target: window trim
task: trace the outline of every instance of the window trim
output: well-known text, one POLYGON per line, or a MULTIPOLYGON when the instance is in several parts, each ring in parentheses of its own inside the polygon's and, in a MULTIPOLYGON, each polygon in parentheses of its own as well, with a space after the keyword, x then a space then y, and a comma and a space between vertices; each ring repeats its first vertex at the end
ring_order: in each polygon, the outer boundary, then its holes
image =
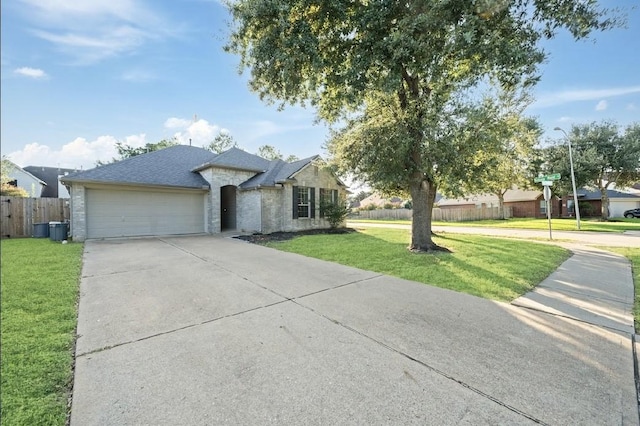
POLYGON ((296 186, 292 186, 292 213, 293 219, 315 219, 315 187, 296 186), (300 189, 308 190, 307 194, 307 203, 299 203, 300 193, 300 189), (302 206, 307 206, 308 210, 307 216, 300 216, 299 208, 302 206))

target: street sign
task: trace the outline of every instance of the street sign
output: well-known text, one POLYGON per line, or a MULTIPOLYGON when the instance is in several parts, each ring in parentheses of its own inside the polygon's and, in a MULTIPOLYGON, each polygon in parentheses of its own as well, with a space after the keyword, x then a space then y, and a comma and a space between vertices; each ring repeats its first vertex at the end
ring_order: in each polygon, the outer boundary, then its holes
POLYGON ((548 202, 549 201, 551 197, 551 193, 550 186, 545 185, 544 188, 543 192, 544 196, 544 200, 548 202))
POLYGON ((546 180, 541 182, 542 184, 545 188, 553 185, 553 181, 546 180))
POLYGON ((539 176, 533 180, 535 181, 533 182, 539 183, 545 181, 551 181, 560 180, 562 176, 558 173, 554 173, 554 174, 539 176))

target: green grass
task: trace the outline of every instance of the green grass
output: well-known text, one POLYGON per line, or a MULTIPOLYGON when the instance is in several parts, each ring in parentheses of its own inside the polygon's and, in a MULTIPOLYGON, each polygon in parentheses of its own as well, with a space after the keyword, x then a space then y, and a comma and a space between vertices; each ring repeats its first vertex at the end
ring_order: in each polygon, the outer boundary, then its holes
POLYGON ((359 268, 378 272, 499 301, 510 301, 530 290, 545 278, 569 257, 569 252, 561 247, 515 240, 465 235, 451 235, 435 237, 434 241, 439 245, 449 248, 453 253, 437 253, 433 254, 413 253, 407 250, 410 237, 408 230, 374 228, 346 234, 304 236, 281 242, 271 242, 268 246, 283 250, 359 268))
POLYGON ((1 425, 65 425, 67 417, 67 407, 72 383, 73 353, 77 313, 78 288, 83 245, 79 244, 63 244, 44 239, 17 239, 1 241, 1 338, 1 425))
MULTIPOLYGON (((542 230, 548 230, 548 219, 513 218, 505 220, 488 220, 457 222, 446 222, 434 221, 431 225, 438 226, 475 227, 506 228, 542 230)), ((596 220, 591 219, 587 220, 581 220, 581 231, 616 232, 621 233, 628 230, 640 231, 640 220, 636 219, 615 219, 615 221, 603 222, 596 220)), ((575 219, 552 219, 552 229, 560 231, 576 231, 577 228, 575 219)), ((402 224, 411 224, 411 220, 384 220, 362 219, 348 219, 349 222, 360 223, 379 223, 402 224)))
POLYGON ((631 261, 634 286, 635 291, 634 294, 634 309, 633 307, 634 323, 636 332, 640 331, 640 248, 632 248, 610 247, 602 247, 603 249, 620 254, 628 258, 631 261))

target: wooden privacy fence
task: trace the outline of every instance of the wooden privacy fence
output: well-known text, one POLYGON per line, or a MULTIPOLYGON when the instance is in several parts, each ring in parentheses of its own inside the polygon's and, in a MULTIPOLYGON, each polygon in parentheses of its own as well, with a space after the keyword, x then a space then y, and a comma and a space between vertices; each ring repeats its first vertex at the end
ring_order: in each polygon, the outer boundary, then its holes
POLYGON ((0 202, 1 238, 8 238, 29 237, 33 236, 33 224, 42 223, 47 223, 53 221, 68 222, 70 218, 69 199, 51 198, 31 198, 9 197, 0 197, 0 202))
MULTIPOLYGON (((438 221, 460 222, 480 220, 493 219, 500 219, 500 213, 499 207, 476 207, 472 208, 466 208, 446 209, 434 208, 432 211, 433 215, 431 220, 438 221)), ((349 218, 358 219, 387 219, 398 220, 403 219, 407 220, 412 218, 412 210, 406 209, 378 209, 374 210, 362 210, 353 213, 349 218)), ((512 207, 505 207, 504 211, 506 219, 512 217, 512 207)))

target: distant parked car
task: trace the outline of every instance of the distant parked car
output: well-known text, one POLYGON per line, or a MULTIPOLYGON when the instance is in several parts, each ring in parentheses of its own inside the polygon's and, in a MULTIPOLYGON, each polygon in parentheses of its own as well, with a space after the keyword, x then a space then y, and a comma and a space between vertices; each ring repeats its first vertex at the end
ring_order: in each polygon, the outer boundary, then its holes
POLYGON ((637 209, 633 209, 624 211, 623 216, 626 218, 640 218, 640 208, 635 208, 637 209))

